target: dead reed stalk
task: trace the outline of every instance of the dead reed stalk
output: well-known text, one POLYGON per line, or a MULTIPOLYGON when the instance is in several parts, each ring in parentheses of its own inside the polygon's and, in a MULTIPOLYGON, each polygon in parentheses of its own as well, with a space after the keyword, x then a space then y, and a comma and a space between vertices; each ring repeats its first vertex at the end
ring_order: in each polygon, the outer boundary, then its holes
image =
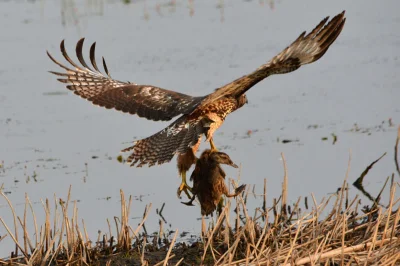
MULTIPOLYGON (((359 209, 360 202, 358 196, 349 200, 348 184, 351 155, 344 182, 337 193, 323 199, 318 203, 315 197, 311 194, 313 204, 307 212, 300 212, 301 197, 289 208, 287 201, 288 172, 285 158, 282 153, 284 176, 281 197, 273 202, 270 208, 266 201, 266 180, 264 184, 260 207, 253 211, 249 210, 244 198, 240 195, 236 198, 236 203, 229 200, 214 225, 203 229, 203 237, 191 245, 179 242, 177 229, 170 242, 165 236, 161 218, 157 240, 149 241, 144 225, 151 211, 151 203, 146 206, 142 220, 135 230, 129 225, 132 197, 127 201, 122 190, 120 191, 121 205, 120 217, 114 217, 115 229, 108 221, 108 233, 99 235, 97 241, 92 242, 88 236, 84 221, 79 225, 77 202, 71 200, 71 186, 66 201, 54 198, 54 215, 51 214, 50 200, 41 201, 45 215, 44 224, 39 227, 29 198, 25 194, 25 206, 22 218, 18 217, 10 201, 0 188, 0 194, 7 202, 12 214, 11 228, 0 216, 0 221, 7 232, 0 240, 10 236, 16 246, 8 259, 0 259, 0 265, 8 264, 23 265, 48 265, 52 262, 64 265, 89 265, 101 263, 112 266, 116 260, 121 260, 125 263, 143 265, 191 264, 214 265, 330 265, 334 264, 347 265, 393 265, 400 260, 400 198, 396 197, 399 184, 394 178, 394 174, 388 178, 377 197, 371 197, 372 206, 359 209), (387 207, 380 203, 386 184, 391 184, 387 207), (28 207, 35 227, 34 238, 27 229, 28 207), (230 214, 236 206, 236 215, 230 214), (18 232, 22 232, 22 240, 18 232)), ((384 156, 381 157, 368 166, 357 181, 360 186, 370 168, 384 156)))

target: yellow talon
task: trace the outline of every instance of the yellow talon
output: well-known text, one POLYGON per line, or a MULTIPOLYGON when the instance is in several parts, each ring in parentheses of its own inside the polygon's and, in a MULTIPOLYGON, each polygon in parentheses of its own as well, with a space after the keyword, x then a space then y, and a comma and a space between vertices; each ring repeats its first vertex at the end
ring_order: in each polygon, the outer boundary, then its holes
POLYGON ((215 145, 212 137, 210 140, 210 145, 212 153, 213 152, 217 152, 218 150, 215 145))
POLYGON ((181 178, 182 176, 182 180, 177 192, 178 197, 181 198, 180 194, 181 196, 182 191, 185 192, 185 193, 190 200, 192 197, 189 192, 192 192, 192 188, 187 184, 186 179, 186 172, 183 172, 181 178))

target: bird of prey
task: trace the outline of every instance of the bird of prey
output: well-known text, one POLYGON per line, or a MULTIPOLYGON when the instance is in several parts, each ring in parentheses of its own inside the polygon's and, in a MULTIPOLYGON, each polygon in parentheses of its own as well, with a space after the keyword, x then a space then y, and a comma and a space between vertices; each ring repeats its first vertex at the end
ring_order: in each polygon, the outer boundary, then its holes
POLYGON ((202 135, 209 141, 212 151, 216 150, 213 140, 213 134, 223 123, 227 115, 241 107, 247 102, 245 93, 257 83, 271 75, 289 73, 299 68, 300 66, 314 62, 323 56, 342 31, 346 19, 343 11, 330 20, 326 17, 309 33, 304 32, 291 44, 281 52, 249 74, 241 77, 219 88, 205 96, 195 97, 150 85, 141 85, 133 83, 119 81, 111 78, 104 59, 103 64, 105 75, 100 71, 95 60, 95 42, 90 49, 90 59, 92 67, 87 64, 82 54, 84 39, 79 40, 76 46, 76 54, 81 65, 76 64, 67 54, 63 40, 60 46, 62 55, 73 67, 68 67, 58 62, 47 52, 51 60, 65 70, 64 72, 50 72, 60 77, 58 81, 68 84, 66 87, 81 97, 87 99, 95 105, 128 113, 156 121, 160 120, 165 121, 178 117, 175 121, 162 130, 146 138, 134 142, 132 146, 123 150, 123 152, 132 152, 127 161, 130 165, 140 167, 146 165, 151 166, 168 162, 176 155, 178 155, 178 168, 183 181, 178 190, 178 195, 182 190, 190 197, 188 192, 190 188, 186 183, 186 172, 196 161, 195 153, 199 147, 202 135))

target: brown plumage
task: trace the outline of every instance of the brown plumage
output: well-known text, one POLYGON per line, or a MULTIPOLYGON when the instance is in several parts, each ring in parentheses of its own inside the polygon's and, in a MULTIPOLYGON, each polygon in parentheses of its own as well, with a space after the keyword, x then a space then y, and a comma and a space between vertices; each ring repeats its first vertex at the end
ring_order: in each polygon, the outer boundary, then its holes
POLYGON ((341 32, 345 22, 344 11, 328 22, 328 17, 324 19, 307 36, 304 31, 293 43, 269 61, 251 73, 235 80, 207 95, 199 97, 195 97, 149 85, 141 85, 112 79, 103 57, 103 65, 106 75, 100 72, 95 59, 95 42, 90 49, 90 59, 92 68, 86 63, 82 55, 83 39, 78 42, 76 48, 76 53, 81 66, 72 61, 65 50, 64 41, 61 42, 61 51, 64 57, 73 67, 72 69, 65 66, 58 62, 48 53, 52 61, 64 69, 65 73, 55 72, 50 72, 61 77, 59 81, 67 84, 68 89, 96 105, 140 116, 152 120, 162 120, 166 121, 178 116, 176 120, 164 129, 149 137, 134 142, 134 145, 123 150, 132 152, 127 161, 132 166, 154 165, 169 162, 175 154, 182 155, 192 149, 194 154, 198 149, 192 146, 199 145, 201 136, 205 134, 208 141, 212 144, 212 138, 216 129, 220 127, 228 114, 243 106, 247 101, 245 92, 262 80, 270 75, 288 73, 297 69, 302 65, 314 62, 322 57, 341 32))
POLYGON ((245 185, 242 185, 237 188, 234 193, 230 194, 225 183, 225 177, 226 175, 220 164, 225 164, 236 168, 238 167, 230 158, 226 153, 209 150, 204 151, 196 162, 196 166, 190 178, 193 182, 193 186, 192 190, 193 196, 189 202, 184 202, 182 204, 191 205, 197 195, 197 197, 201 206, 201 215, 207 215, 212 214, 221 200, 222 195, 229 197, 234 197, 241 193, 245 189, 245 185))

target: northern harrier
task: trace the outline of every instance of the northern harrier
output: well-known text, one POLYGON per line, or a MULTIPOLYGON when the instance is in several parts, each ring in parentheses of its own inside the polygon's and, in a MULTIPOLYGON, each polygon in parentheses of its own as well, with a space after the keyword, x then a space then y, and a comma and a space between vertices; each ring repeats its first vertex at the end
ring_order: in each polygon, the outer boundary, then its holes
POLYGON ((177 154, 178 158, 178 168, 182 178, 182 183, 178 190, 187 192, 189 188, 186 183, 186 172, 196 159, 195 154, 200 144, 201 136, 204 134, 210 143, 212 150, 216 150, 213 140, 213 134, 221 125, 228 114, 243 106, 247 101, 245 93, 253 86, 270 75, 288 73, 297 69, 302 65, 311 63, 322 57, 341 32, 346 20, 343 11, 328 22, 329 17, 324 18, 308 35, 305 31, 289 46, 265 64, 261 66, 251 73, 235 80, 207 95, 199 97, 195 97, 149 85, 141 85, 112 79, 103 57, 103 65, 106 75, 100 72, 95 59, 95 42, 90 49, 90 59, 93 69, 83 59, 82 50, 84 39, 79 40, 76 47, 76 54, 81 66, 73 62, 68 55, 62 41, 60 46, 62 55, 73 66, 72 70, 57 61, 47 52, 51 60, 65 70, 65 73, 50 72, 61 77, 59 81, 67 84, 67 88, 76 94, 90 101, 94 104, 109 109, 114 109, 156 121, 160 120, 167 121, 179 116, 176 120, 164 129, 149 137, 134 142, 133 146, 122 150, 132 152, 127 161, 132 166, 140 167, 144 165, 151 166, 168 162, 177 154))

